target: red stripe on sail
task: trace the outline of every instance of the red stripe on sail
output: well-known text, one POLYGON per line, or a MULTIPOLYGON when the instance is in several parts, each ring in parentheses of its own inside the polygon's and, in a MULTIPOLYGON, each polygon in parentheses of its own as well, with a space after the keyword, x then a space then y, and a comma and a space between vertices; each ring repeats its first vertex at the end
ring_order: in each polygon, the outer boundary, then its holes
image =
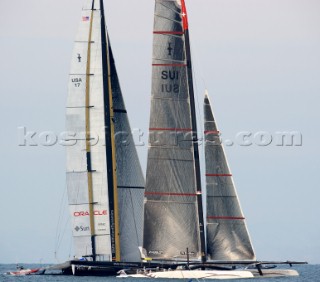
POLYGON ((213 131, 207 130, 209 131, 204 131, 204 134, 218 134, 221 132, 219 131, 213 131))
POLYGON ((186 7, 185 0, 181 0, 182 8, 182 16, 183 26, 184 30, 187 30, 188 28, 188 19, 186 7))
POLYGON ((163 34, 178 35, 182 35, 185 33, 178 31, 155 31, 152 33, 157 34, 163 34))
POLYGON ((216 177, 223 176, 230 177, 233 175, 231 174, 205 174, 205 176, 209 176, 216 177))
POLYGON ((145 192, 145 195, 153 195, 168 196, 198 196, 197 194, 189 193, 177 193, 161 192, 145 192))
POLYGON ((207 219, 215 219, 230 220, 243 220, 246 218, 242 217, 238 217, 222 216, 208 216, 207 219))
POLYGON ((184 64, 152 64, 152 66, 164 66, 179 67, 185 67, 188 65, 184 64))
POLYGON ((178 131, 189 132, 193 130, 190 128, 149 128, 150 131, 178 131))

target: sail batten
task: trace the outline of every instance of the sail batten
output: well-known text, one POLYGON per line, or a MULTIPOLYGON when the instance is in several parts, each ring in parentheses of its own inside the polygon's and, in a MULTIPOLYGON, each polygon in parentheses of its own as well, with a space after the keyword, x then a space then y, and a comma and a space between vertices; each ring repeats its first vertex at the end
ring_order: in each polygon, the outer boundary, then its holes
POLYGON ((220 140, 219 131, 214 118, 208 95, 206 94, 204 101, 204 112, 205 124, 204 128, 205 138, 205 150, 207 199, 207 252, 208 260, 217 261, 237 261, 254 260, 255 256, 251 241, 247 229, 244 216, 242 212, 230 170, 228 165, 224 150, 220 140))

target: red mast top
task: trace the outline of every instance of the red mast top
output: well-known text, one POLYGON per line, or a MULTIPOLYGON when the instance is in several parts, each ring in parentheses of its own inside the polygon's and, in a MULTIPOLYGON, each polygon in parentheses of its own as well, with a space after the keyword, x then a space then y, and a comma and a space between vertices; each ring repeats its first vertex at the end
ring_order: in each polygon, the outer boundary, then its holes
POLYGON ((181 0, 182 12, 183 25, 183 29, 186 30, 188 29, 188 20, 186 7, 185 2, 185 0, 181 0))

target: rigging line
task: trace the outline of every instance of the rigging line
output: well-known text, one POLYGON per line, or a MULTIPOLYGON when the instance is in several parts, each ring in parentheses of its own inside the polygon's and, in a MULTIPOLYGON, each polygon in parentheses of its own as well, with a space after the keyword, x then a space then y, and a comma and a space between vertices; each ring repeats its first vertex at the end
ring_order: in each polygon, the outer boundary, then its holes
POLYGON ((60 203, 60 207, 58 220, 56 228, 55 241, 56 239, 55 246, 55 251, 57 251, 57 248, 59 240, 60 235, 58 231, 58 229, 61 223, 63 214, 63 210, 62 207, 65 200, 66 190, 67 189, 64 189, 62 195, 60 203))
MULTIPOLYGON (((198 115, 198 125, 200 128, 201 136, 202 137, 197 139, 199 140, 203 140, 203 117, 202 112, 200 108, 199 96, 198 79, 197 72, 198 74, 198 66, 196 56, 193 54, 196 52, 193 52, 193 45, 192 47, 190 43, 190 47, 193 60, 193 69, 192 69, 194 80, 195 92, 198 115)), ((202 102, 202 99, 201 100, 202 102)), ((201 104, 202 106, 202 103, 201 104)))
POLYGON ((69 258, 71 258, 72 244, 73 237, 72 232, 69 237, 69 258))
POLYGON ((136 220, 135 214, 136 216, 136 214, 132 198, 132 189, 129 189, 130 194, 130 198, 133 211, 133 216, 134 224, 135 228, 136 236, 137 245, 139 246, 139 239, 137 227, 136 220))
POLYGON ((65 222, 65 226, 64 226, 62 234, 61 239, 58 245, 58 249, 59 249, 62 243, 64 236, 66 233, 67 227, 69 227, 70 221, 69 223, 69 219, 65 222))
MULTIPOLYGON (((199 79, 203 85, 201 86, 205 89, 207 89, 207 87, 203 73, 202 66, 198 57, 199 52, 194 51, 194 50, 198 50, 197 45, 197 41, 192 41, 192 47, 190 43, 190 45, 193 61, 193 74, 196 79, 195 80, 197 96, 198 111, 200 116, 200 121, 201 132, 203 132, 203 121, 204 117, 202 115, 202 103, 203 102, 199 103, 199 79)), ((202 93, 201 95, 201 102, 202 100, 202 93)))
MULTIPOLYGON (((202 74, 202 69, 198 59, 197 52, 194 52, 195 49, 197 49, 196 41, 193 41, 192 46, 190 45, 193 61, 193 70, 192 68, 193 76, 195 77, 194 81, 195 81, 196 96, 198 116, 198 125, 201 131, 198 139, 198 146, 201 147, 201 154, 199 154, 200 162, 200 170, 205 172, 205 138, 203 133, 204 131, 204 118, 202 102, 200 103, 199 100, 199 87, 198 83, 199 77, 199 71, 200 73, 200 78, 203 84, 206 86, 205 83, 204 78, 202 74), (199 142, 200 140, 201 142, 200 144, 199 142)), ((206 180, 205 176, 201 172, 201 181, 204 185, 202 187, 204 195, 207 193, 206 180)), ((203 213, 205 214, 207 209, 206 198, 204 197, 202 198, 203 208, 203 213)), ((203 216, 204 220, 204 224, 206 227, 206 218, 207 217, 203 216)), ((202 101, 202 97, 201 100, 202 101)))
POLYGON ((55 253, 55 257, 57 261, 59 261, 57 255, 58 250, 59 250, 63 240, 64 236, 66 232, 67 226, 69 226, 70 223, 69 218, 69 216, 66 220, 64 227, 62 230, 62 233, 60 237, 59 235, 59 240, 58 240, 56 249, 54 253, 55 253))

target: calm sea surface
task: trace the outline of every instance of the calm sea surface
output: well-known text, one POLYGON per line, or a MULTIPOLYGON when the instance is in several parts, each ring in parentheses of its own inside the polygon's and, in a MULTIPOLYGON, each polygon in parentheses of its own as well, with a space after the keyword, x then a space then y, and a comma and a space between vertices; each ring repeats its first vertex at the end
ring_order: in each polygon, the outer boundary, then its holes
MULTIPOLYGON (((10 264, 0 265, 0 282, 9 282, 14 281, 23 282, 27 281, 44 282, 51 282, 55 281, 60 282, 71 282, 75 281, 92 282, 108 281, 106 282, 133 281, 150 281, 150 279, 131 278, 123 279, 112 277, 82 277, 72 276, 52 275, 30 276, 10 276, 3 274, 6 272, 15 270, 15 264, 8 265, 10 264)), ((261 278, 256 281, 263 282, 289 282, 320 282, 320 265, 302 265, 293 267, 300 273, 300 277, 278 278, 261 278)), ((248 281, 252 281, 252 279, 239 279, 235 280, 228 280, 231 281, 241 281, 243 282, 248 281)), ((38 265, 23 265, 26 267, 34 268, 38 267, 38 265)), ((157 281, 173 281, 172 279, 157 279, 157 281)), ((190 281, 190 279, 176 279, 175 281, 190 281)), ((191 281, 196 282, 196 278, 191 281)), ((206 281, 212 281, 211 279, 206 281)))

